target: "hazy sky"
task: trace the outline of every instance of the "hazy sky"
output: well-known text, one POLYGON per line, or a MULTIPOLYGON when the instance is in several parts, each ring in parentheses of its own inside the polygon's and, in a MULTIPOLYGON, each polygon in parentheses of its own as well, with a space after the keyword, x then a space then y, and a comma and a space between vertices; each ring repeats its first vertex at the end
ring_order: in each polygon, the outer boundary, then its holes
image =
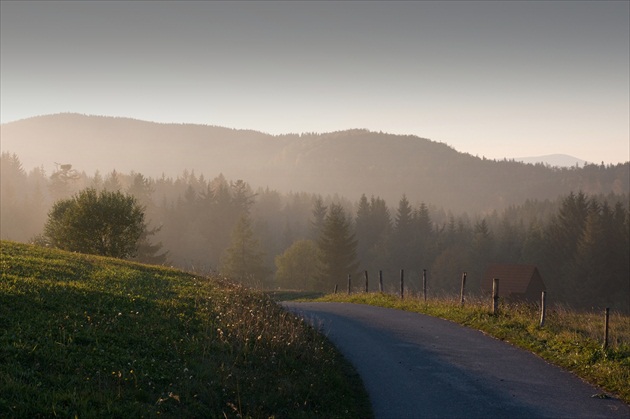
POLYGON ((421 136, 449 144, 457 150, 490 158, 517 157, 564 153, 593 162, 613 163, 630 160, 630 1, 623 1, 359 2, 304 1, 264 2, 153 2, 1 1, 1 123, 39 115, 64 112, 127 117, 162 122, 186 122, 256 130, 271 133, 325 132, 355 128, 421 136))

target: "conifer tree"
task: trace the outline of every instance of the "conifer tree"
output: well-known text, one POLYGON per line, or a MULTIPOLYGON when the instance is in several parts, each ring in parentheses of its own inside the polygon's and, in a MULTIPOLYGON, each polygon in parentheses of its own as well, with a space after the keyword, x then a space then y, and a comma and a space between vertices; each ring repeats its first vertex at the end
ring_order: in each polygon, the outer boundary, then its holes
POLYGON ((545 235, 545 259, 543 265, 543 271, 545 272, 546 284, 550 292, 565 300, 571 299, 574 294, 574 276, 576 271, 575 262, 577 247, 585 228, 589 212, 589 200, 581 191, 577 194, 571 192, 562 202, 557 214, 550 222, 545 235))
POLYGON ((392 258, 396 269, 411 269, 414 262, 415 245, 414 240, 414 235, 413 210, 406 196, 407 195, 403 195, 399 202, 398 208, 396 213, 392 245, 392 258))
POLYGON ((433 228, 431 219, 427 205, 423 201, 417 210, 413 214, 414 236, 414 243, 415 255, 413 255, 413 263, 416 263, 415 267, 420 270, 428 268, 435 254, 433 239, 433 228))
POLYGON ((320 237, 318 241, 318 245, 320 252, 322 270, 319 279, 319 289, 329 291, 337 284, 341 284, 345 283, 348 274, 354 274, 358 271, 357 252, 357 243, 349 221, 342 206, 338 204, 332 204, 325 219, 320 237))
POLYGON ((168 251, 163 251, 163 245, 161 241, 155 243, 150 241, 149 237, 159 233, 163 226, 149 229, 145 223, 145 227, 138 240, 136 256, 132 259, 142 263, 158 265, 163 265, 167 264, 168 251))
POLYGON ((372 225, 370 205, 365 194, 362 194, 359 201, 355 221, 355 228, 358 245, 357 251, 358 253, 358 258, 364 265, 368 258, 368 253, 372 243, 373 238, 371 232, 371 227, 372 225))
MULTIPOLYGON (((480 289, 482 278, 488 265, 493 262, 494 244, 494 238, 488 226, 486 219, 483 219, 475 224, 470 250, 471 256, 471 267, 469 271, 469 282, 471 290, 476 291, 480 289)), ((486 292, 489 290, 482 290, 481 291, 486 292)))
POLYGON ((103 189, 112 192, 120 191, 122 188, 122 186, 118 172, 115 170, 113 170, 106 179, 103 184, 103 189))
MULTIPOLYGON (((152 243, 149 238, 156 235, 162 230, 162 226, 150 228, 149 223, 145 223, 144 229, 138 242, 137 255, 132 259, 144 263, 160 265, 166 264, 168 251, 162 251, 163 243, 159 242, 152 243)), ((151 196, 154 191, 150 180, 145 177, 141 174, 135 172, 132 176, 131 183, 127 189, 127 193, 135 197, 137 201, 143 208, 146 220, 152 218, 156 215, 156 208, 152 201, 151 196)))
POLYGON ((326 218, 327 210, 327 206, 325 206, 323 200, 321 196, 317 196, 314 201, 314 207, 312 212, 313 218, 311 221, 311 236, 314 240, 318 240, 322 232, 324 223, 326 218))
POLYGON ((622 308, 627 307, 630 297, 626 292, 629 275, 628 260, 628 249, 624 244, 624 228, 623 223, 618 223, 613 211, 606 202, 600 205, 592 201, 583 232, 577 245, 573 278, 578 279, 573 287, 575 293, 570 299, 581 306, 604 306, 622 308))
POLYGON ((10 239, 15 240, 25 235, 20 230, 25 229, 28 224, 28 220, 24 218, 25 213, 24 208, 24 198, 27 181, 27 176, 17 155, 6 152, 2 152, 0 160, 0 220, 2 227, 0 231, 0 237, 3 239, 10 239))
POLYGON ((232 233, 232 238, 230 246, 226 250, 222 262, 221 273, 236 280, 251 286, 261 284, 265 281, 268 274, 268 270, 264 264, 264 253, 261 248, 258 240, 254 235, 249 217, 246 213, 242 213, 232 233))
POLYGON ((369 270, 380 270, 385 268, 389 263, 389 253, 388 248, 391 230, 391 219, 389 211, 384 200, 380 198, 371 197, 370 201, 368 201, 364 194, 359 201, 355 223, 356 236, 358 243, 358 258, 362 266, 369 270))

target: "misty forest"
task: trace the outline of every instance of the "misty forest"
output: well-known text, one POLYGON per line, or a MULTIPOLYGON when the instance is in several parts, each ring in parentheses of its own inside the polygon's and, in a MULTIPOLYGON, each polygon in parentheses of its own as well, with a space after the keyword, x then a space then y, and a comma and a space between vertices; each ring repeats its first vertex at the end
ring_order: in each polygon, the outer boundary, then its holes
MULTIPOLYGON (((630 305, 630 214, 627 194, 586 194, 580 191, 571 191, 554 199, 528 199, 500 210, 470 213, 461 208, 456 211, 425 202, 413 202, 403 193, 396 202, 387 202, 379 196, 362 194, 356 201, 343 197, 300 192, 283 193, 269 188, 252 188, 245 179, 228 179, 220 173, 212 179, 188 170, 176 177, 151 178, 135 172, 86 173, 75 171, 70 164, 60 165, 50 174, 40 167, 27 172, 16 154, 3 151, 1 159, 1 239, 44 244, 42 232, 52 205, 87 188, 104 191, 118 191, 134 196, 145 212, 146 227, 134 259, 140 262, 173 266, 200 273, 218 273, 259 288, 305 290, 331 292, 335 286, 345 287, 347 275, 362 275, 366 270, 373 278, 382 270, 386 291, 395 291, 400 270, 405 269, 406 285, 411 292, 417 292, 423 270, 427 271, 430 294, 443 296, 458 293, 462 272, 467 272, 470 291, 478 293, 488 292, 481 288, 481 279, 488 265, 494 263, 517 263, 537 266, 544 280, 550 300, 579 308, 611 307, 626 311, 630 305)), ((591 165, 590 170, 602 172, 602 178, 620 168, 591 165)), ((590 169, 569 169, 583 176, 590 169)))

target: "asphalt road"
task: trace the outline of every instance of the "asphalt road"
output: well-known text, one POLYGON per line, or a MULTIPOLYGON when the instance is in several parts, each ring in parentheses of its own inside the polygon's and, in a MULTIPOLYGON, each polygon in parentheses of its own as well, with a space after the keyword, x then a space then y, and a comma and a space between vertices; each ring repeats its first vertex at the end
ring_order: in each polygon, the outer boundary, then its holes
POLYGON ((320 328, 354 366, 362 378, 370 397, 376 418, 617 418, 630 419, 630 406, 618 400, 591 397, 605 392, 582 381, 574 375, 548 363, 537 356, 471 329, 440 319, 420 314, 364 305, 344 303, 303 303, 285 302, 283 306, 320 328))

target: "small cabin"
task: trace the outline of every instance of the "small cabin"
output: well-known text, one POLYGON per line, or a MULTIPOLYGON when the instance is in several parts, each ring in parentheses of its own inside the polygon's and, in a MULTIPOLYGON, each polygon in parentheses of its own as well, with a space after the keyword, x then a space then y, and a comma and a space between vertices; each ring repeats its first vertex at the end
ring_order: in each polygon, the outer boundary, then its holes
POLYGON ((545 291, 545 286, 541 276, 536 266, 532 265, 508 264, 496 264, 488 266, 482 281, 482 288, 484 292, 487 291, 492 292, 493 281, 494 277, 499 279, 499 297, 512 301, 539 302, 541 298, 542 291, 545 291))

